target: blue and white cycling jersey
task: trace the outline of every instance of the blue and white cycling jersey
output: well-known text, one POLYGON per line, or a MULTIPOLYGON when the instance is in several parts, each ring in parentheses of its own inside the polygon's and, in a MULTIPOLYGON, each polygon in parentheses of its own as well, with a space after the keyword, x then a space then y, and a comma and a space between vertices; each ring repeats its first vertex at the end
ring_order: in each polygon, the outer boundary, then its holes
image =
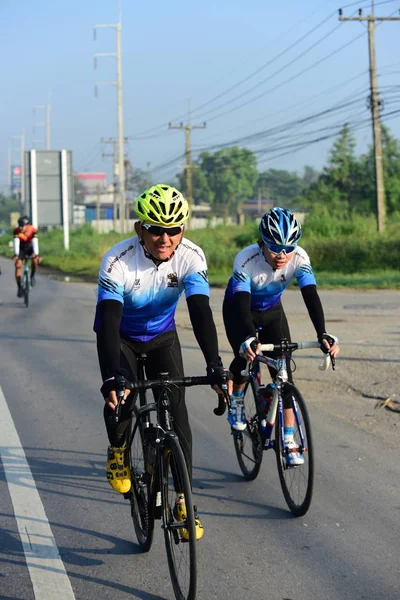
POLYGON ((290 261, 282 269, 275 269, 266 261, 261 248, 257 243, 245 248, 237 254, 234 261, 233 274, 228 283, 225 295, 226 300, 231 300, 236 292, 247 292, 251 294, 251 310, 261 312, 274 307, 279 301, 282 294, 291 281, 295 276, 300 287, 316 284, 315 278, 308 255, 304 249, 298 246, 294 252, 290 254, 290 261))
MULTIPOLYGON (((123 306, 120 333, 122 337, 135 341, 147 342, 165 332, 175 329, 175 313, 179 298, 185 290, 186 299, 195 294, 209 295, 209 288, 206 259, 202 249, 187 239, 183 238, 171 259, 157 266, 146 255, 138 237, 134 237, 117 244, 105 254, 100 267, 98 285, 98 303, 104 300, 118 300, 123 306)), ((99 317, 97 309, 94 327, 94 331, 99 331, 99 317)))

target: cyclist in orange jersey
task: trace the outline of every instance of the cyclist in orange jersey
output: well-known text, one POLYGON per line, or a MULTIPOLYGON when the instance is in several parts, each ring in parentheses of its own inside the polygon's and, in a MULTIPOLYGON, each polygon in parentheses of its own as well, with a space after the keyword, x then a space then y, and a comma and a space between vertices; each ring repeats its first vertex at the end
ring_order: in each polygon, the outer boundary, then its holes
POLYGON ((22 260, 27 256, 32 259, 31 270, 31 286, 35 285, 35 273, 40 260, 38 239, 37 235, 38 231, 29 221, 28 216, 23 216, 18 219, 18 226, 14 230, 14 255, 12 259, 15 263, 15 276, 18 288, 17 294, 18 298, 22 296, 21 282, 22 268, 22 260))

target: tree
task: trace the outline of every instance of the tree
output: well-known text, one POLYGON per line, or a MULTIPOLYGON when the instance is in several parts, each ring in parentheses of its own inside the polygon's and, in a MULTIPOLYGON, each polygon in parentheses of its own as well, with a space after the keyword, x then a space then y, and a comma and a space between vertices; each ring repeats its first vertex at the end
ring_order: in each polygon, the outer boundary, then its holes
POLYGON ((390 214, 396 211, 400 211, 400 145, 399 141, 391 135, 387 126, 382 125, 382 139, 383 161, 384 181, 387 212, 390 214))
POLYGON ((300 195, 303 191, 305 187, 303 180, 294 172, 290 172, 285 170, 269 169, 259 175, 257 182, 257 188, 264 190, 264 195, 274 200, 276 204, 284 204, 292 203, 293 199, 300 195))
MULTIPOLYGON (((199 162, 197 161, 192 164, 192 178, 193 200, 194 205, 205 204, 211 204, 212 197, 205 173, 201 170, 199 162)), ((178 180, 178 189, 185 195, 187 191, 186 188, 186 173, 183 169, 177 176, 178 180)))
POLYGON ((211 154, 207 152, 201 154, 199 160, 200 168, 206 179, 208 187, 207 197, 211 203, 214 213, 225 218, 232 215, 241 213, 241 206, 244 201, 254 196, 258 175, 255 155, 247 148, 229 147, 211 154))
POLYGON ((11 198, 5 195, 0 193, 0 227, 6 229, 10 227, 10 214, 13 212, 19 212, 18 204, 16 198, 11 198))
POLYGON ((75 203, 78 204, 83 204, 85 200, 85 196, 87 195, 87 191, 83 183, 82 183, 75 175, 73 179, 74 191, 74 195, 75 203))
POLYGON ((343 199, 351 202, 351 198, 354 186, 354 180, 353 176, 355 171, 356 161, 354 150, 356 142, 350 130, 350 126, 346 123, 339 133, 338 139, 335 142, 330 152, 328 166, 324 168, 323 174, 328 185, 334 187, 343 195, 343 199))
POLYGON ((132 192, 134 196, 138 195, 149 187, 151 186, 151 179, 150 172, 139 168, 133 168, 129 160, 125 160, 125 183, 126 191, 132 192))
POLYGON ((319 172, 311 166, 307 165, 304 168, 304 172, 302 178, 303 182, 307 187, 317 182, 319 177, 319 172))

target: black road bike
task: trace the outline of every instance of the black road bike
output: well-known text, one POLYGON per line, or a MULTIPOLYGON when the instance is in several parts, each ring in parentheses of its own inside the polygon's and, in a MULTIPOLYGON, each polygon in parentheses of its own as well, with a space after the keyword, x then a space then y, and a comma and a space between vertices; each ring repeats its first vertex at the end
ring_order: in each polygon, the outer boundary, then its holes
MULTIPOLYGON (((132 520, 140 548, 145 552, 149 551, 152 545, 155 520, 161 520, 171 580, 177 600, 195 600, 197 584, 197 570, 195 520, 195 509, 192 498, 191 484, 185 459, 179 440, 173 429, 173 420, 171 414, 170 387, 185 387, 210 384, 207 377, 170 377, 168 373, 160 373, 157 380, 145 380, 144 370, 145 354, 138 357, 137 382, 129 383, 122 378, 118 383, 118 393, 119 401, 123 396, 125 388, 137 393, 132 405, 132 417, 126 457, 130 470, 131 490, 123 496, 130 502, 132 520), (182 521, 177 520, 174 510, 177 491, 183 495, 186 512, 182 521), (157 401, 148 402, 146 390, 157 390, 157 401)), ((119 405, 116 410, 115 421, 119 419, 119 405)))

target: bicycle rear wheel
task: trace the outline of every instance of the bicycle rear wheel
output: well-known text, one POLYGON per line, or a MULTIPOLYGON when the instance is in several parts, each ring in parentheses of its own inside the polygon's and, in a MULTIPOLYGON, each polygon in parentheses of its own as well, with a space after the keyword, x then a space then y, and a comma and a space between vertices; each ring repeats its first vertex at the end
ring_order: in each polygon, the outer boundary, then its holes
POLYGON ((196 595, 197 577, 196 543, 195 520, 190 481, 184 456, 177 437, 168 435, 165 439, 162 454, 162 466, 163 480, 162 499, 164 527, 164 536, 170 574, 175 596, 179 600, 194 600, 196 595), (174 518, 174 510, 177 491, 183 494, 186 508, 186 520, 177 522, 174 518), (188 539, 182 538, 184 528, 188 539))
POLYGON ((258 424, 259 423, 257 402, 256 399, 256 385, 252 378, 249 383, 245 388, 244 405, 247 422, 246 428, 242 431, 237 431, 232 429, 233 438, 235 450, 239 465, 245 478, 249 480, 254 480, 257 476, 260 470, 263 454, 263 446, 258 424))
POLYGON ((144 440, 142 421, 138 414, 138 408, 134 406, 133 411, 132 428, 133 436, 128 452, 128 459, 131 477, 131 489, 127 496, 131 505, 131 515, 135 531, 140 548, 145 552, 149 551, 152 545, 154 530, 154 501, 151 496, 151 485, 152 473, 150 473, 145 461, 144 440), (138 423, 135 430, 135 422, 138 423))
POLYGON ((294 440, 298 448, 304 459, 304 464, 295 466, 287 466, 286 462, 287 450, 282 447, 282 424, 278 418, 275 427, 275 436, 277 466, 281 485, 284 496, 288 506, 291 511, 296 517, 304 515, 309 509, 311 502, 313 490, 314 470, 314 458, 313 445, 310 421, 305 402, 298 389, 290 383, 285 383, 285 394, 290 394, 292 399, 292 404, 295 415, 294 434, 294 440))
POLYGON ((29 290, 30 284, 29 279, 29 275, 25 270, 24 277, 24 288, 23 292, 24 296, 24 302, 26 307, 30 306, 29 305, 29 290))

